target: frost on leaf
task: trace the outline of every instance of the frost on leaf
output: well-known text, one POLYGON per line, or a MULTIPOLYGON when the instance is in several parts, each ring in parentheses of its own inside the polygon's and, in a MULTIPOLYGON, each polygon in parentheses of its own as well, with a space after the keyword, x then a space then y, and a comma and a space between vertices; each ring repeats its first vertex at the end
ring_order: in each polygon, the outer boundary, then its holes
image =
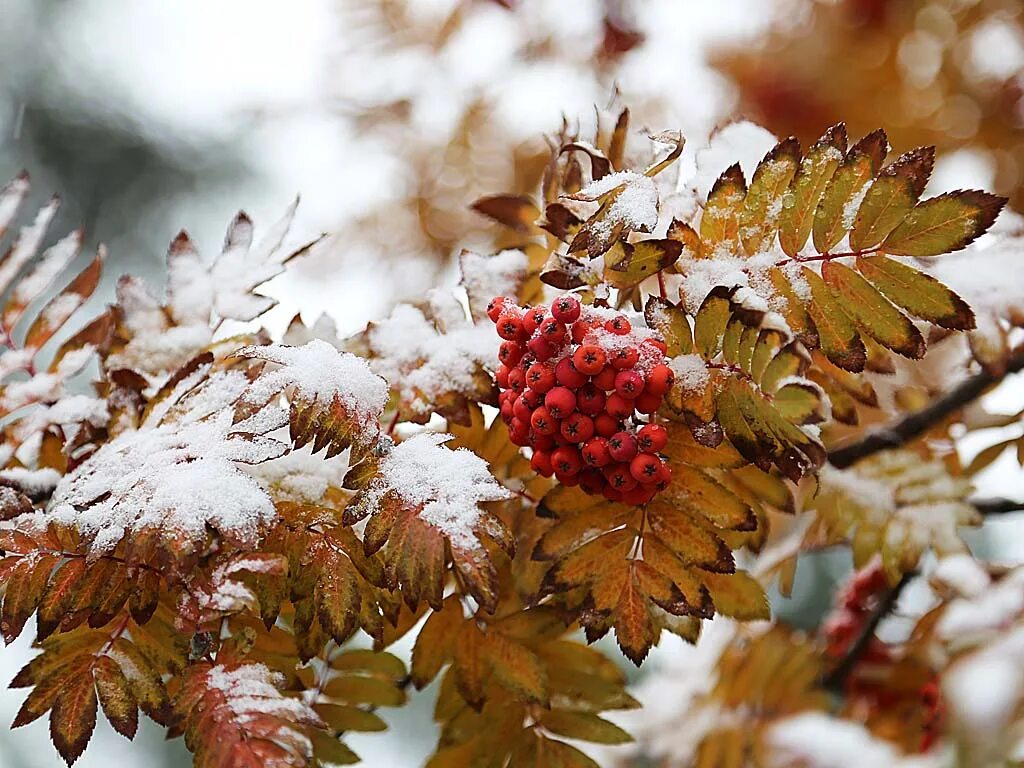
MULTIPOLYGON (((202 256, 186 232, 181 232, 170 245, 167 256, 168 281, 165 300, 161 301, 143 280, 130 276, 122 277, 117 286, 118 333, 119 341, 105 362, 108 369, 127 368, 144 376, 157 386, 171 373, 197 354, 214 346, 215 333, 224 320, 248 321, 257 318, 276 304, 274 300, 256 293, 257 288, 283 272, 288 261, 306 252, 314 243, 295 250, 283 248, 296 210, 294 203, 279 222, 272 227, 257 245, 253 245, 253 223, 244 213, 239 213, 229 226, 222 251, 217 255, 202 256)), ((250 334, 230 345, 235 348, 246 341, 255 342, 260 337, 250 334)))
POLYGON ((283 393, 289 399, 291 438, 298 449, 312 442, 314 454, 327 447, 328 457, 336 455, 354 443, 365 448, 375 440, 379 431, 379 420, 388 398, 386 382, 374 373, 362 358, 336 349, 326 341, 314 339, 299 347, 278 344, 246 347, 234 353, 238 357, 266 361, 270 363, 243 394, 235 408, 235 419, 241 421, 283 393))
POLYGON ((294 768, 310 765, 315 755, 310 731, 322 727, 324 723, 314 710, 302 700, 285 696, 281 691, 285 681, 284 676, 259 663, 231 665, 201 663, 190 666, 174 702, 175 712, 183 720, 185 744, 194 753, 196 765, 229 768, 243 765, 264 766, 268 768, 294 768))
POLYGON ((959 527, 978 525, 981 521, 978 511, 966 500, 972 489, 970 481, 952 476, 942 462, 936 459, 928 460, 909 450, 893 450, 879 453, 845 470, 826 468, 820 476, 821 488, 812 506, 817 516, 816 523, 808 533, 808 541, 818 537, 830 542, 850 539, 856 567, 863 567, 879 552, 890 582, 895 583, 901 575, 914 569, 923 555, 930 549, 940 556, 964 552, 966 547, 958 532, 959 527))
POLYGON ((446 572, 447 550, 470 594, 487 610, 493 610, 497 599, 497 576, 485 539, 497 544, 511 556, 514 548, 511 534, 499 518, 480 505, 510 498, 512 494, 496 482, 484 461, 467 449, 451 450, 443 444, 452 439, 452 435, 422 432, 398 444, 379 460, 375 476, 346 515, 353 522, 370 515, 364 533, 364 548, 369 555, 388 545, 385 554, 386 573, 392 587, 401 585, 406 602, 413 608, 423 599, 436 609, 441 605, 446 572))
POLYGON ((59 482, 42 519, 75 526, 93 553, 110 552, 127 534, 134 538, 155 535, 164 549, 183 556, 201 547, 212 529, 237 546, 251 549, 276 515, 273 504, 264 487, 242 467, 281 456, 288 447, 267 434, 286 423, 286 412, 273 405, 233 423, 231 407, 251 384, 242 371, 212 371, 208 355, 182 370, 153 404, 139 428, 120 433, 59 482))

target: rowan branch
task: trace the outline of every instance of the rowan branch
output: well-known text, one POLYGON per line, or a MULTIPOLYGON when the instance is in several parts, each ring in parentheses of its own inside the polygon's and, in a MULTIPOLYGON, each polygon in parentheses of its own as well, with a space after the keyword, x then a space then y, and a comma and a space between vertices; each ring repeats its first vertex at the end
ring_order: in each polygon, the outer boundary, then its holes
POLYGON ((1024 500, 994 497, 993 498, 971 499, 969 501, 978 511, 982 516, 993 516, 1006 514, 1020 511, 1024 511, 1024 500))
POLYGON ((1009 358, 1006 369, 1002 374, 994 374, 984 370, 967 379, 933 401, 929 405, 898 420, 886 427, 874 430, 855 441, 832 449, 828 455, 828 462, 840 469, 848 467, 860 460, 882 450, 900 447, 925 433, 931 428, 976 399, 993 385, 1001 381, 1008 375, 1024 370, 1024 347, 1018 347, 1009 358))
POLYGON ((860 633, 840 660, 822 679, 822 686, 840 694, 847 678, 856 666, 869 644, 882 620, 893 610, 902 591, 916 574, 912 572, 903 575, 902 579, 893 587, 883 594, 876 607, 863 627, 860 633))

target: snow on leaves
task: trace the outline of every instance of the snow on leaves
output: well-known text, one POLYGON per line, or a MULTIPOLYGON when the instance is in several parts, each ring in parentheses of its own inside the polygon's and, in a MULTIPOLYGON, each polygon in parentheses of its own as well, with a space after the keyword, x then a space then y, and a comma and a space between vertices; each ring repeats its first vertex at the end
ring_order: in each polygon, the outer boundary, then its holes
POLYGON ((487 610, 493 610, 497 599, 497 574, 484 540, 495 543, 512 557, 515 546, 510 532, 498 517, 488 512, 482 505, 511 498, 512 493, 496 482, 482 459, 467 449, 452 450, 443 444, 454 438, 448 434, 420 433, 396 445, 380 458, 374 475, 354 505, 346 513, 347 522, 355 522, 369 516, 363 539, 367 554, 373 554, 387 545, 384 558, 389 587, 401 586, 406 603, 414 609, 423 598, 434 609, 440 608, 444 586, 446 545, 456 569, 470 594, 487 610))

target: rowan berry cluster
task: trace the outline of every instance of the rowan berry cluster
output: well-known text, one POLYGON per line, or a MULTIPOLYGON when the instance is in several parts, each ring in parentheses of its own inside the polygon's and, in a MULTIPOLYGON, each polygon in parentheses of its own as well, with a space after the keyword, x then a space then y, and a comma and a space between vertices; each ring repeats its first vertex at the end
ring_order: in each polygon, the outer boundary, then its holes
POLYGON ((543 477, 555 476, 562 485, 579 487, 587 493, 630 504, 644 504, 670 483, 671 472, 660 454, 669 440, 665 428, 649 421, 673 383, 673 372, 666 363, 664 343, 644 328, 634 329, 628 319, 619 313, 581 305, 577 298, 567 293, 548 306, 518 307, 513 300, 499 296, 490 302, 487 312, 503 341, 499 350, 500 366, 496 372, 500 410, 514 444, 532 448, 531 467, 543 477))

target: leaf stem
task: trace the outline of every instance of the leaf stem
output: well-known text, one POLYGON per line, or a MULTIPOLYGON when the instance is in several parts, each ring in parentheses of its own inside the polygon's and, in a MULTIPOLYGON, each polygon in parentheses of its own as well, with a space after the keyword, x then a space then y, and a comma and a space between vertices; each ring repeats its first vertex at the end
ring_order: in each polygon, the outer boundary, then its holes
POLYGON ((1024 370, 1024 346, 1020 346, 1011 354, 1004 372, 998 375, 984 370, 972 376, 937 398, 924 408, 909 414, 885 427, 869 432, 857 440, 830 450, 827 459, 832 465, 840 469, 848 467, 860 460, 882 450, 900 447, 918 437, 980 396, 993 385, 1004 379, 1006 375, 1024 370))

